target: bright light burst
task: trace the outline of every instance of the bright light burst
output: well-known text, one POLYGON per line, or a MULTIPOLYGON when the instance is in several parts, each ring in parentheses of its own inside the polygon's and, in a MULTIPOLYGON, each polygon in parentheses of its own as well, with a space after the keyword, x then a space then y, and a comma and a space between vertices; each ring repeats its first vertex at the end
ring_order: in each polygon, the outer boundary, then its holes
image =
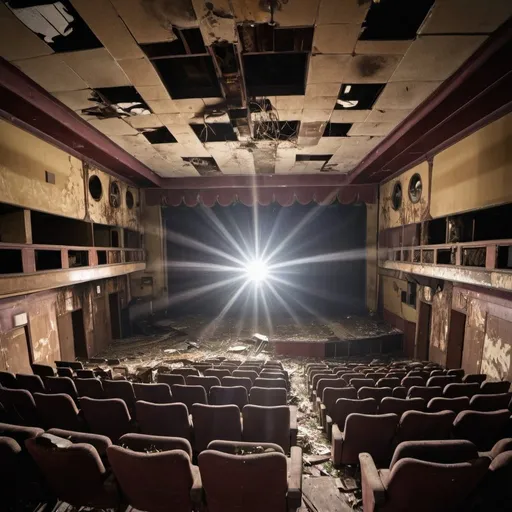
POLYGON ((246 276, 249 281, 251 281, 257 285, 261 283, 266 282, 269 277, 269 268, 265 261, 259 260, 255 260, 248 263, 245 267, 246 276))

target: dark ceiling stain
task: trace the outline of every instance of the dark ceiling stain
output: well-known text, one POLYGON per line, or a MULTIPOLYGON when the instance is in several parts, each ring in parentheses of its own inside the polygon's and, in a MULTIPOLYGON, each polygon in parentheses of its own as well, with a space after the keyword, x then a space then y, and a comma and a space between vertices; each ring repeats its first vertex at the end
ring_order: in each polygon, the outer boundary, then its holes
POLYGON ((363 56, 358 63, 359 73, 364 77, 368 77, 372 76, 377 73, 380 69, 384 67, 386 61, 385 57, 377 56, 363 56))
POLYGON ((206 1, 205 6, 210 13, 219 18, 226 19, 232 19, 234 18, 233 14, 230 13, 218 8, 216 8, 212 2, 207 2, 206 1))
POLYGON ((141 0, 142 5, 146 12, 158 20, 161 26, 166 29, 171 30, 173 25, 179 26, 188 26, 197 19, 191 0, 141 0))

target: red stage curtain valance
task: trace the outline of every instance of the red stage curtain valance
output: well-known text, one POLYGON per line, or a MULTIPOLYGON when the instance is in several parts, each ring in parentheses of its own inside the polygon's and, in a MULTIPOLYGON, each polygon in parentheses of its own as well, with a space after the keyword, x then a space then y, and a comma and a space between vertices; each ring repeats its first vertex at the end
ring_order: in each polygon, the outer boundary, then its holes
POLYGON ((193 207, 199 204, 209 207, 216 205, 227 206, 238 202, 248 206, 260 205, 266 206, 272 203, 277 203, 282 206, 290 206, 295 202, 305 205, 313 202, 318 204, 325 205, 331 204, 337 200, 342 204, 349 204, 361 202, 368 203, 376 203, 376 187, 372 185, 352 185, 341 187, 311 187, 253 188, 230 188, 195 190, 163 189, 146 189, 146 201, 149 206, 161 205, 166 206, 175 206, 184 205, 193 207))

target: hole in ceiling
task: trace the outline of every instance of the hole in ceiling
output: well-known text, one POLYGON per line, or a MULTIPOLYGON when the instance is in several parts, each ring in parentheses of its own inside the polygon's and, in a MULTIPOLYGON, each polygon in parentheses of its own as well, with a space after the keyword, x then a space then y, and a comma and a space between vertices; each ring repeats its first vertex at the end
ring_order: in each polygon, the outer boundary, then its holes
POLYGON ((213 142, 236 141, 238 140, 231 124, 229 123, 208 123, 206 124, 191 124, 190 126, 201 142, 213 142))
POLYGON ((134 87, 130 86, 122 87, 99 88, 94 91, 91 100, 98 101, 98 105, 81 110, 82 113, 100 118, 107 118, 151 114, 150 109, 134 87))
POLYGON ((296 154, 296 162, 311 161, 313 161, 326 162, 331 159, 333 155, 331 154, 320 155, 315 154, 311 155, 303 154, 296 154))
POLYGON ((292 28, 280 28, 274 27, 268 24, 257 24, 253 26, 245 25, 238 26, 239 38, 242 44, 242 49, 244 53, 270 52, 274 51, 279 52, 297 51, 302 52, 311 52, 314 29, 314 27, 292 28))
POLYGON ((385 84, 342 84, 335 109, 340 110, 366 110, 371 109, 377 99, 385 86, 385 84))
POLYGON ((330 122, 326 124, 326 126, 322 137, 346 137, 348 132, 353 125, 350 123, 330 123, 330 122))
POLYGON ((392 208, 397 211, 400 207, 402 203, 402 187, 400 182, 396 182, 394 185, 391 198, 392 202, 392 208))
POLYGON ((248 110, 244 108, 239 108, 241 109, 231 109, 228 111, 230 119, 233 120, 238 119, 242 119, 247 118, 248 114, 248 110))
POLYGON ((156 128, 152 129, 147 129, 139 130, 144 136, 151 144, 174 143, 178 142, 166 126, 156 128))
POLYGON ((222 96, 212 59, 210 56, 197 56, 193 57, 169 58, 153 60, 153 64, 159 73, 168 91, 173 99, 201 98, 218 97, 222 96))
POLYGON ((213 157, 182 157, 183 160, 189 163, 194 166, 194 167, 201 176, 206 176, 213 175, 222 174, 216 162, 213 157))
POLYGON ((372 2, 369 10, 362 26, 362 33, 359 40, 411 40, 415 38, 417 31, 434 3, 434 0, 381 0, 378 2, 372 2))
POLYGON ((52 48, 56 52, 64 52, 100 48, 103 46, 68 0, 61 0, 57 2, 26 0, 10 0, 7 5, 18 19, 52 48))
POLYGON ((276 53, 274 54, 262 54, 244 55, 243 58, 246 82, 248 93, 251 96, 284 95, 301 95, 305 94, 305 79, 307 59, 307 53, 276 53))
POLYGON ((98 201, 101 199, 102 195, 102 186, 100 178, 96 175, 91 175, 93 176, 90 176, 88 185, 89 187, 89 191, 91 195, 94 200, 98 201))
POLYGON ((299 129, 300 121, 264 121, 254 123, 254 138, 257 140, 291 140, 297 136, 299 129))
POLYGON ((417 173, 411 177, 409 184, 408 193, 409 191, 409 197, 412 203, 418 203, 421 197, 422 193, 422 180, 420 175, 417 173))
POLYGON ((189 55, 206 54, 206 50, 200 30, 199 28, 184 29, 179 30, 175 28, 173 30, 176 39, 172 41, 159 43, 154 43, 141 45, 142 49, 149 58, 169 57, 175 55, 189 55))

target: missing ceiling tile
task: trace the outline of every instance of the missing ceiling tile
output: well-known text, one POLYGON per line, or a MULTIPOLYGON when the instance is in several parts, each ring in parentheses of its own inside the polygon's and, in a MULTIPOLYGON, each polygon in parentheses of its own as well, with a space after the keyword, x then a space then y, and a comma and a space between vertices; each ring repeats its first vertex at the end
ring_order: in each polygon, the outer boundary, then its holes
POLYGON ((93 116, 102 119, 116 117, 122 117, 144 115, 148 115, 152 112, 135 88, 130 86, 124 86, 122 87, 98 88, 92 93, 91 101, 95 101, 99 104, 82 110, 82 114, 93 116))
POLYGON ((348 132, 351 128, 353 124, 347 123, 330 123, 330 122, 326 124, 326 126, 322 137, 346 137, 348 132))
POLYGON ((201 176, 208 176, 222 174, 216 162, 213 157, 182 157, 183 161, 190 163, 197 171, 201 176))
POLYGON ((156 128, 139 130, 144 136, 151 144, 176 143, 178 142, 166 126, 156 128))
POLYGON ((283 141, 287 140, 291 140, 297 137, 299 129, 300 123, 299 121, 279 121, 268 121, 258 122, 254 124, 254 138, 257 140, 279 140, 283 141))
POLYGON ((62 0, 55 2, 40 0, 10 0, 7 5, 18 19, 52 48, 56 52, 66 52, 99 48, 103 46, 68 0, 62 0))
POLYGON ((342 84, 335 109, 340 110, 370 110, 385 86, 385 84, 342 84))
POLYGON ((302 52, 311 52, 314 29, 314 27, 288 28, 282 28, 274 27, 268 24, 257 24, 253 25, 247 24, 238 26, 239 38, 242 44, 242 49, 244 53, 248 53, 269 52, 273 51, 278 52, 289 52, 293 51, 302 52))
POLYGON ((229 123, 208 123, 206 124, 191 124, 190 126, 201 142, 215 142, 236 141, 238 140, 231 124, 229 123))
POLYGON ((332 157, 334 155, 330 154, 323 154, 325 155, 315 154, 310 155, 304 154, 296 154, 296 162, 313 161, 325 162, 329 161, 332 157))
POLYGON ((305 94, 305 80, 307 60, 307 53, 275 53, 273 54, 261 54, 243 55, 243 59, 247 89, 250 96, 287 95, 301 95, 305 94))
POLYGON ((359 40, 411 40, 415 38, 418 30, 434 3, 434 0, 381 0, 378 2, 372 2, 362 27, 362 33, 359 40))
POLYGON ((150 59, 155 58, 186 55, 198 55, 207 53, 201 33, 198 28, 184 29, 179 29, 173 28, 173 32, 176 38, 172 41, 158 43, 144 44, 140 47, 150 59))
POLYGON ((152 61, 160 75, 165 86, 173 99, 205 98, 218 97, 222 96, 218 80, 211 56, 195 56, 193 57, 169 58, 156 59, 152 61))

